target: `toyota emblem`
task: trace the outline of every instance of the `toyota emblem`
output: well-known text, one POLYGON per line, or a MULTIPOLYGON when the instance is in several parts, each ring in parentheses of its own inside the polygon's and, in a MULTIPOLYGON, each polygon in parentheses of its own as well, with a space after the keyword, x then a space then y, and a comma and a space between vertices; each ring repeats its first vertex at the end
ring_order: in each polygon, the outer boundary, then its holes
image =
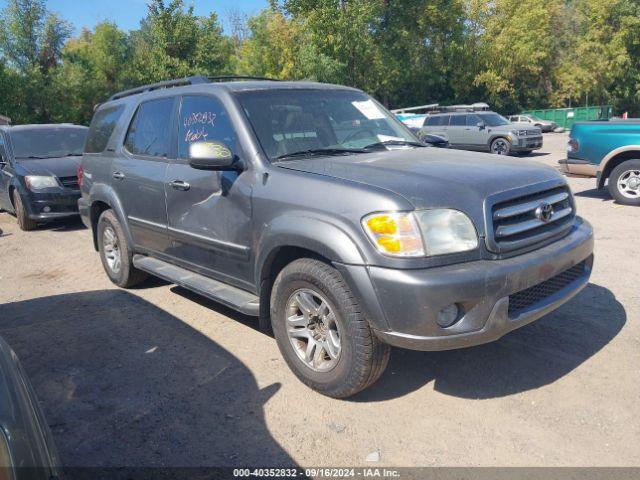
POLYGON ((542 202, 537 208, 535 212, 536 218, 545 223, 549 222, 552 218, 554 213, 554 209, 552 205, 546 202, 542 202))

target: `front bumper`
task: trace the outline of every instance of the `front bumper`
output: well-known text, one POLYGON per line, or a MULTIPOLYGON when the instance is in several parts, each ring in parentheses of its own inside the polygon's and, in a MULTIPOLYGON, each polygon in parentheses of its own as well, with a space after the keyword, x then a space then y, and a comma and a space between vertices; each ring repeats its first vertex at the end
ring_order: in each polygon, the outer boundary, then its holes
POLYGON ((542 148, 543 144, 543 136, 537 136, 535 137, 526 137, 522 138, 514 137, 512 144, 512 150, 517 152, 518 151, 523 151, 536 150, 542 148))
POLYGON ((81 192, 69 190, 61 193, 30 193, 26 198, 26 208, 30 219, 41 222, 77 216, 78 212, 77 202, 81 192))
POLYGON ((365 288, 356 287, 357 293, 364 291, 363 300, 365 312, 371 316, 379 312, 385 317, 372 323, 378 337, 388 344, 416 350, 443 350, 467 347, 493 341, 513 330, 534 321, 565 303, 587 285, 593 264, 593 234, 591 226, 578 217, 572 231, 562 239, 535 251, 503 260, 483 260, 437 268, 417 270, 398 270, 375 267, 368 267, 368 276, 376 293, 375 301, 365 288), (540 284, 584 262, 584 271, 563 287, 536 300, 525 308, 510 313, 509 304, 510 296, 540 284), (451 327, 443 328, 437 324, 438 313, 447 306, 456 303, 462 312, 460 319, 451 327), (389 328, 380 328, 380 324, 386 324, 389 328))

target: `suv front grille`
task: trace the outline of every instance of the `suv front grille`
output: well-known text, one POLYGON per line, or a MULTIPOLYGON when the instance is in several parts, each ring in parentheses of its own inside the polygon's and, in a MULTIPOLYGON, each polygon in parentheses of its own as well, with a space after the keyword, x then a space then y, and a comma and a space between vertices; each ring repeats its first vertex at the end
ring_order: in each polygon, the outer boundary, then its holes
POLYGON ((509 296, 508 314, 509 318, 515 318, 523 311, 540 302, 548 297, 564 288, 580 277, 585 273, 586 265, 586 260, 572 267, 543 282, 509 296))
POLYGON ((561 186, 506 200, 503 200, 493 204, 490 211, 490 219, 492 223, 488 240, 489 249, 498 252, 512 251, 539 243, 552 237, 560 235, 569 228, 575 216, 575 210, 571 194, 567 186, 561 186))
POLYGON ((79 185, 77 176, 68 177, 59 177, 60 182, 61 182, 64 187, 72 189, 77 190, 79 189, 79 185))

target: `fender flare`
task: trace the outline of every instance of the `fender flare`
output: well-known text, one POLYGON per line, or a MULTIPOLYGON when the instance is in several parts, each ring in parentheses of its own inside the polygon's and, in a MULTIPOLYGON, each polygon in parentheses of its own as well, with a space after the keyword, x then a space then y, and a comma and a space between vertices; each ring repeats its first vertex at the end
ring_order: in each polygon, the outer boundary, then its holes
MULTIPOLYGON (((126 235, 128 243, 130 247, 134 246, 133 236, 132 236, 124 209, 114 189, 106 184, 94 184, 89 194, 89 201, 90 211, 93 211, 92 207, 95 202, 102 202, 108 205, 115 213, 126 235)), ((97 223, 97 218, 91 218, 92 230, 95 244, 96 241, 96 235, 95 226, 97 223)))
POLYGON ((261 235, 261 240, 256 251, 255 272, 255 282, 258 286, 262 280, 264 267, 273 253, 283 247, 296 247, 311 250, 333 262, 356 265, 364 265, 365 261, 359 248, 347 233, 333 223, 321 218, 314 218, 306 216, 289 215, 276 218, 264 229, 261 235))
POLYGON ((601 161, 599 165, 597 170, 598 188, 602 188, 607 178, 603 174, 608 164, 613 158, 622 153, 633 151, 639 151, 639 159, 640 157, 640 145, 624 145, 626 146, 619 147, 609 152, 601 161))

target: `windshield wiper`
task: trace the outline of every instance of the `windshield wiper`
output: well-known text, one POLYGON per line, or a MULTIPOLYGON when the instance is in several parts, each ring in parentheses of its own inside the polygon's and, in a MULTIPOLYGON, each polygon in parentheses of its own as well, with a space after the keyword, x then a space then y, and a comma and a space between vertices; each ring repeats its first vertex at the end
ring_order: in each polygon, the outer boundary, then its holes
POLYGON ((369 150, 379 148, 383 148, 387 146, 407 146, 422 147, 426 147, 426 145, 422 143, 414 141, 402 140, 386 140, 384 141, 376 142, 363 147, 363 150, 369 150))
POLYGON ((281 161, 289 159, 293 159, 302 157, 325 156, 338 155, 342 155, 360 153, 366 153, 365 149, 339 148, 323 148, 321 149, 311 149, 294 152, 281 155, 275 158, 276 161, 281 161))

